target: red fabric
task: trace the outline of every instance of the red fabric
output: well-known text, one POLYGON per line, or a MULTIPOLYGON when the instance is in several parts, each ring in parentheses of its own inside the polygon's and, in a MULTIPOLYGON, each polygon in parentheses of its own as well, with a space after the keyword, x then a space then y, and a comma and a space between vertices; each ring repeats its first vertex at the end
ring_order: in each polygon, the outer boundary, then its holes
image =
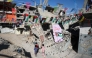
POLYGON ((26 14, 26 16, 29 16, 29 14, 26 14))
POLYGON ((30 6, 30 3, 28 2, 26 4, 28 10, 30 6))
POLYGON ((14 8, 12 8, 12 14, 15 14, 16 13, 16 9, 14 8))
POLYGON ((34 16, 34 19, 39 18, 36 16, 34 16))
POLYGON ((29 14, 22 14, 23 16, 27 15, 25 16, 29 16, 29 14))
POLYGON ((88 20, 89 23, 88 24, 90 25, 90 20, 88 20))
POLYGON ((34 45, 38 48, 39 48, 39 45, 38 44, 34 45))

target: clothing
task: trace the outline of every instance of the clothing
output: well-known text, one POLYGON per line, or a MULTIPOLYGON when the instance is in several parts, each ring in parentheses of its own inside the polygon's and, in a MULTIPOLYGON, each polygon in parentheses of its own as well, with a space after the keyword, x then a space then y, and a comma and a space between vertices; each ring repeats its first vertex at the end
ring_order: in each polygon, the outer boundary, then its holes
POLYGON ((46 47, 42 46, 42 53, 45 53, 45 48, 46 47))
POLYGON ((39 48, 38 44, 34 45, 38 48, 39 48))
POLYGON ((39 45, 37 43, 34 48, 35 55, 36 54, 37 54, 39 50, 39 45))
POLYGON ((36 47, 34 49, 36 55, 38 53, 38 49, 40 49, 36 47))
POLYGON ((45 58, 45 48, 46 47, 42 46, 42 56, 45 58))

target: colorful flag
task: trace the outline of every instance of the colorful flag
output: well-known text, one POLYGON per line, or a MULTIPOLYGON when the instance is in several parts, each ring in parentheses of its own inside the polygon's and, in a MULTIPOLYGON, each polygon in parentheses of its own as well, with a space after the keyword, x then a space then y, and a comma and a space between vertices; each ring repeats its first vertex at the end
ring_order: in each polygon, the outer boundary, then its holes
POLYGON ((53 18, 52 22, 54 23, 56 20, 56 18, 53 18))
POLYGON ((14 8, 12 8, 12 14, 15 14, 16 13, 16 9, 14 8))
POLYGON ((31 20, 33 21, 33 16, 31 16, 31 20))
POLYGON ((75 9, 76 8, 72 8, 70 12, 74 11, 75 9))
POLYGON ((54 12, 57 12, 55 11, 59 8, 58 7, 54 7, 54 12))
POLYGON ((68 9, 69 8, 64 8, 65 13, 68 9))
POLYGON ((7 2, 12 2, 14 0, 7 0, 7 2))
POLYGON ((36 24, 38 22, 38 18, 36 18, 35 21, 36 24))
POLYGON ((83 16, 84 15, 80 16, 79 21, 80 22, 81 22, 86 18, 83 16))
POLYGON ((58 24, 54 24, 52 25, 54 38, 55 42, 58 42, 56 43, 63 41, 63 39, 61 38, 63 38, 62 34, 62 30, 60 26, 58 24))
POLYGON ((27 9, 29 9, 30 5, 30 3, 28 2, 26 2, 27 9))
POLYGON ((26 20, 27 23, 29 19, 29 15, 26 20))

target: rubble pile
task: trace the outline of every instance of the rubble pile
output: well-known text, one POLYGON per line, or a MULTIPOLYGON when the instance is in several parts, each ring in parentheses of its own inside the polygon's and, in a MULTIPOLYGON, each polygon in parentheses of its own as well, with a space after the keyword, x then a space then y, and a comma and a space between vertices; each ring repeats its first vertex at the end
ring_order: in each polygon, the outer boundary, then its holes
POLYGON ((3 33, 14 33, 14 30, 6 27, 4 28, 3 28, 0 30, 2 34, 3 33))
MULTIPOLYGON (((12 2, 8 3, 6 1, 2 1, 5 3, 2 5, 0 5, 2 10, 1 11, 0 9, 1 13, 0 16, 4 12, 6 13, 0 17, 2 17, 0 21, 0 33, 6 34, 12 33, 12 34, 16 35, 16 34, 20 36, 21 35, 25 36, 23 37, 25 38, 19 37, 23 40, 18 39, 17 42, 15 41, 16 44, 19 40, 20 45, 18 46, 15 45, 9 42, 8 41, 1 38, 0 39, 0 52, 3 57, 14 58, 32 58, 30 53, 30 52, 32 52, 34 50, 33 49, 28 50, 29 47, 33 48, 34 44, 37 42, 39 45, 41 49, 43 43, 45 46, 45 53, 47 57, 48 58, 66 58, 71 54, 75 55, 78 50, 81 52, 83 51, 81 50, 86 48, 90 50, 82 50, 84 51, 83 53, 87 54, 89 53, 92 56, 92 46, 88 46, 92 44, 91 43, 92 39, 90 42, 89 39, 86 43, 86 40, 83 40, 81 41, 82 36, 79 36, 80 29, 80 25, 83 25, 85 23, 84 20, 90 21, 91 23, 91 20, 86 19, 83 13, 85 13, 82 8, 82 11, 78 11, 81 13, 77 13, 66 15, 66 11, 63 9, 61 4, 54 8, 56 9, 49 7, 48 8, 46 4, 46 10, 43 9, 43 5, 39 5, 36 7, 31 6, 29 2, 28 4, 30 5, 24 4, 23 4, 20 6, 16 6, 16 4, 14 4, 15 5, 11 7, 7 7, 3 5, 5 4, 9 6, 13 4, 12 2), (13 9, 10 11, 7 9, 13 9), (26 50, 28 51, 31 51, 26 53, 26 50), (28 35, 32 35, 31 36, 28 37, 28 35), (76 52, 73 51, 74 48, 76 52), (30 37, 32 38, 30 39, 29 37, 30 37), (23 47, 24 47, 26 48, 24 49, 23 47), (2 12, 3 9, 4 11, 2 12), (78 46, 79 43, 79 48, 78 46), (87 53, 84 52, 89 52, 87 53), (7 12, 9 11, 9 13, 7 12), (80 37, 80 41, 79 39, 80 37), (25 45, 23 46, 21 45, 25 45), (24 42, 25 41, 27 42, 24 42), (83 41, 85 42, 82 42, 83 41)), ((12 43, 14 41, 10 39, 9 39, 12 43)), ((90 0, 89 0, 88 3, 92 1, 90 0)), ((88 2, 85 0, 86 4, 88 2)), ((47 1, 45 0, 43 1, 45 1, 44 3, 47 1)), ((71 12, 74 11, 73 9, 71 12)), ((16 40, 15 38, 12 39, 16 40)), ((18 38, 18 36, 15 37, 18 38)), ((92 9, 92 6, 90 6, 91 7, 92 9)), ((0 3, 2 3, 1 1, 0 3)), ((86 12, 88 12, 87 10, 86 12)), ((70 58, 72 58, 71 56, 70 58)))
MULTIPOLYGON (((53 37, 50 31, 47 31, 46 35, 45 33, 45 38, 43 43, 45 46, 45 51, 46 49, 45 53, 47 57, 54 57, 52 58, 61 57, 65 57, 69 55, 70 54, 72 54, 70 52, 72 51, 71 38, 71 33, 70 33, 67 31, 63 30, 62 32, 63 36, 63 41, 58 43, 55 42, 53 37)), ((36 41, 40 46, 40 42, 41 42, 39 38, 34 38, 33 40, 34 44, 36 41)))
POLYGON ((31 58, 31 56, 29 52, 26 52, 26 50, 24 48, 14 45, 6 40, 5 40, 1 38, 0 39, 0 55, 3 55, 1 56, 0 57, 0 58, 5 57, 18 58, 31 58))
POLYGON ((59 57, 57 56, 62 57, 64 57, 70 54, 69 50, 70 52, 72 48, 71 44, 71 40, 69 32, 67 35, 64 35, 63 40, 62 42, 56 43, 54 42, 53 38, 51 38, 45 41, 44 42, 46 49, 46 55, 48 55, 54 57, 59 57), (70 49, 70 47, 71 47, 71 48, 70 49))

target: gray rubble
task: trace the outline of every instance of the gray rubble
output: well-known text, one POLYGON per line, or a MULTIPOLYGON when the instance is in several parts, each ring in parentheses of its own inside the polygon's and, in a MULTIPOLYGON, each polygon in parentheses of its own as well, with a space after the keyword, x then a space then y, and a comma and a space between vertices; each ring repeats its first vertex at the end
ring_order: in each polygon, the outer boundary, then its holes
POLYGON ((1 33, 14 33, 14 30, 6 27, 7 28, 2 28, 1 31, 1 33))

